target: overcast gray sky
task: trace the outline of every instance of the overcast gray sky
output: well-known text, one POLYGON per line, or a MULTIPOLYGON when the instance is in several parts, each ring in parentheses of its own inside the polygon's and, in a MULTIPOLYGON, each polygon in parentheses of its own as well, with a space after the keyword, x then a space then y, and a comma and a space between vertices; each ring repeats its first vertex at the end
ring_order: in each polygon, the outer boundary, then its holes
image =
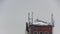
POLYGON ((27 20, 27 16, 28 12, 32 12, 33 10, 34 14, 34 19, 38 18, 39 19, 44 20, 50 22, 51 18, 50 20, 51 14, 52 11, 54 15, 55 25, 53 32, 54 34, 58 34, 56 33, 60 34, 60 26, 59 28, 60 24, 59 21, 60 23, 60 0, 0 0, 0 34, 25 34, 25 23, 27 20))

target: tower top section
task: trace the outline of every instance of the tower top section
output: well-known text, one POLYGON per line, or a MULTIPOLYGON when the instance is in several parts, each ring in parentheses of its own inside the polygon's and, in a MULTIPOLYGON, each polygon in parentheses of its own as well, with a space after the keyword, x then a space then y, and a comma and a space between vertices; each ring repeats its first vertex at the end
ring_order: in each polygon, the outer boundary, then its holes
POLYGON ((46 25, 54 26, 54 24, 53 13, 51 15, 51 22, 47 22, 42 20, 36 19, 37 20, 33 20, 33 12, 29 13, 28 14, 28 22, 26 22, 30 25, 34 25, 41 26, 45 25, 48 26, 46 25))

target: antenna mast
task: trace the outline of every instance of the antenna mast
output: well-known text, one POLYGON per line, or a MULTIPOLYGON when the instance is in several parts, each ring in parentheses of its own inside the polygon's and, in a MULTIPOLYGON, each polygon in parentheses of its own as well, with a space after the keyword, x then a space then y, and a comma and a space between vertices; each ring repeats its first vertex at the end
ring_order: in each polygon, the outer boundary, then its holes
POLYGON ((32 18, 32 24, 33 22, 33 13, 32 11, 31 20, 32 18))
POLYGON ((30 25, 30 13, 28 13, 28 21, 30 25))
POLYGON ((52 25, 54 28, 54 24, 53 13, 51 15, 51 19, 52 25))
POLYGON ((29 24, 32 24, 33 22, 33 12, 31 13, 32 14, 28 13, 28 20, 29 24))

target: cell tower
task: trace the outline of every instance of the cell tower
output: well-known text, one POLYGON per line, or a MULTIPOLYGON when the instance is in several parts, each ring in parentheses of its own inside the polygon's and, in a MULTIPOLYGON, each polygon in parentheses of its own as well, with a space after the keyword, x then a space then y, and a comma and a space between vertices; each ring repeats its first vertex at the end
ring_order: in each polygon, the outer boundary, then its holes
POLYGON ((32 14, 28 13, 28 22, 26 22, 26 31, 28 32, 26 34, 52 34, 52 28, 54 27, 54 19, 53 19, 53 13, 51 14, 51 23, 48 22, 46 22, 42 20, 37 19, 35 20, 36 22, 33 22, 33 11, 32 14), (30 16, 31 15, 31 16, 30 16), (51 24, 52 23, 52 24, 51 24))

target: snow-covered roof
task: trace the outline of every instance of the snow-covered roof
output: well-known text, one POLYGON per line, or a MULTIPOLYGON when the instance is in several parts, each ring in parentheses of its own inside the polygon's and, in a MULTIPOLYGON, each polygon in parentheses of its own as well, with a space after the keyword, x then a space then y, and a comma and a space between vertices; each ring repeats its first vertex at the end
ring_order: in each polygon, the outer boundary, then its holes
POLYGON ((40 22, 35 22, 32 24, 37 25, 48 25, 48 24, 40 22))
POLYGON ((37 25, 52 25, 52 23, 43 21, 41 20, 36 20, 38 21, 32 21, 34 22, 30 24, 37 25))
POLYGON ((53 25, 51 23, 47 23, 39 22, 34 22, 31 24, 36 25, 53 25))

